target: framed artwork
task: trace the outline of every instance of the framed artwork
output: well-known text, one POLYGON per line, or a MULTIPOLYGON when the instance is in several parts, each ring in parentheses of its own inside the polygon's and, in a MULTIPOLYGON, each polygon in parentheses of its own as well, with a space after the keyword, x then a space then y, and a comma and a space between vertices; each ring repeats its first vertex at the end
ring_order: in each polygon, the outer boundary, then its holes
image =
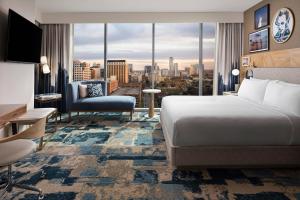
POLYGON ((249 56, 246 56, 242 57, 242 65, 243 67, 247 67, 250 66, 250 57, 249 56))
POLYGON ((249 50, 251 53, 256 52, 265 51, 269 50, 269 29, 267 28, 265 29, 251 33, 249 35, 249 50))
POLYGON ((272 31, 273 39, 274 39, 276 43, 283 43, 289 40, 293 32, 294 26, 294 16, 291 10, 287 8, 281 8, 281 9, 277 11, 273 19, 272 26, 272 31))
POLYGON ((269 12, 270 8, 269 4, 266 5, 256 10, 254 15, 255 19, 254 18, 255 24, 255 28, 256 30, 264 27, 269 25, 270 22, 269 17, 269 12))

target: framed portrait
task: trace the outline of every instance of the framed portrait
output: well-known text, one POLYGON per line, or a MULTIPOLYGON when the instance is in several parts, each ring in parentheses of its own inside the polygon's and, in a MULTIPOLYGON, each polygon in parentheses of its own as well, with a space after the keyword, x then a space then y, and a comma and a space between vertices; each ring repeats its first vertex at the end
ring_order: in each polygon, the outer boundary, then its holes
POLYGON ((267 28, 265 29, 251 33, 249 35, 249 52, 253 53, 254 52, 266 51, 269 50, 269 29, 267 28))
POLYGON ((250 57, 248 56, 243 56, 242 59, 242 66, 245 67, 249 67, 250 65, 250 57))
POLYGON ((270 15, 269 13, 270 9, 270 5, 268 4, 256 10, 254 15, 255 19, 254 18, 255 24, 255 28, 256 30, 264 27, 269 25, 270 21, 269 17, 270 15))
POLYGON ((277 11, 273 19, 272 26, 272 36, 276 43, 284 43, 289 40, 293 32, 295 19, 294 21, 294 16, 291 10, 287 8, 281 8, 281 9, 277 11))

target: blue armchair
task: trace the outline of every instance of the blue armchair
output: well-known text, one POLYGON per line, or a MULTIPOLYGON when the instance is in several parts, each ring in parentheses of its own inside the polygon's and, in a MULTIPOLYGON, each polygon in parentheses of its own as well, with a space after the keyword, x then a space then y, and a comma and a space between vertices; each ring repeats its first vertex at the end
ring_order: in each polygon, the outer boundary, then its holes
POLYGON ((104 81, 81 81, 83 82, 77 81, 79 82, 73 82, 68 84, 67 97, 67 108, 69 115, 69 122, 71 119, 71 112, 130 112, 130 116, 132 120, 132 116, 135 107, 136 101, 135 97, 129 96, 106 96, 86 98, 80 98, 79 93, 79 84, 92 84, 90 83, 96 84, 101 83, 103 92, 105 89, 106 85, 104 81))

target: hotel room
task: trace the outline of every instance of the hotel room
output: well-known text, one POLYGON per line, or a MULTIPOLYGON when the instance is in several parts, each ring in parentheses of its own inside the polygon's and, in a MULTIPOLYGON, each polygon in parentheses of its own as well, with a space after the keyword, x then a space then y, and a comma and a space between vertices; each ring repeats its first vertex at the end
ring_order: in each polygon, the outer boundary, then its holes
POLYGON ((153 200, 183 200, 188 199, 211 200, 300 200, 300 0, 184 0, 162 0, 158 1, 132 0, 0 0, 0 199, 15 200, 96 200, 100 199, 153 200))

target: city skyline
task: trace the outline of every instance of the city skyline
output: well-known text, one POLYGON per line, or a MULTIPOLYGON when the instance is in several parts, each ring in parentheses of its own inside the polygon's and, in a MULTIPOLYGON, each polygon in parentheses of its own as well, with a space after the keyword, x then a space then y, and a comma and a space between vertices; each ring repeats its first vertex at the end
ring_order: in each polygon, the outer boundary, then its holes
MULTIPOLYGON (((174 62, 178 63, 180 70, 198 63, 198 53, 199 49, 198 40, 198 24, 156 24, 156 39, 155 62, 159 65, 161 69, 167 69, 169 57, 174 57, 174 62)), ((145 65, 151 65, 152 51, 152 24, 108 24, 108 35, 107 39, 108 43, 107 59, 126 59, 128 64, 133 64, 134 70, 143 70, 145 65)), ((100 63, 103 67, 103 44, 104 28, 103 24, 75 24, 74 37, 74 60, 79 60, 83 62, 96 63, 100 63)), ((215 23, 204 24, 203 55, 205 68, 213 68, 215 41, 215 23)))
MULTIPOLYGON (((145 66, 153 64, 151 60, 130 60, 122 59, 122 58, 119 60, 126 60, 127 62, 127 64, 133 64, 133 70, 136 71, 143 71, 144 67, 145 66), (140 64, 138 65, 143 67, 136 69, 135 66, 136 62, 140 64)), ((198 60, 189 60, 187 61, 183 60, 179 60, 175 58, 174 59, 174 63, 178 63, 179 64, 179 68, 180 70, 184 70, 186 67, 190 67, 191 65, 198 64, 198 60)), ((169 60, 165 60, 156 60, 160 69, 169 69, 169 60), (163 65, 159 65, 159 63, 163 63, 163 65)), ((205 69, 213 69, 214 61, 213 59, 208 59, 204 60, 205 69)), ((94 64, 100 64, 102 69, 103 67, 103 59, 102 61, 96 60, 81 60, 77 59, 81 62, 86 62, 90 64, 91 66, 94 64)), ((116 59, 109 59, 112 60, 118 60, 116 59)))

